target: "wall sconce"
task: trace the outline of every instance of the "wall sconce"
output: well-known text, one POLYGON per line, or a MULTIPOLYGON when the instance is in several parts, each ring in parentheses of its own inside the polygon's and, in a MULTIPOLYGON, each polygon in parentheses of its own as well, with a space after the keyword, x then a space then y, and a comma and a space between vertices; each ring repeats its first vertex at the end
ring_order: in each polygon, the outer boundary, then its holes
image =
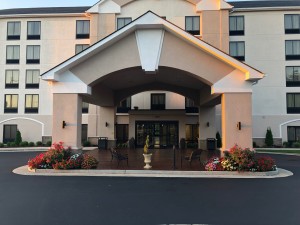
POLYGON ((64 121, 62 121, 62 128, 63 130, 66 126, 66 122, 64 121))
POLYGON ((238 122, 237 125, 237 129, 240 130, 241 130, 241 122, 238 122))
POLYGON ((206 125, 208 128, 210 126, 209 122, 207 122, 206 125))
POLYGON ((107 122, 105 122, 105 127, 108 127, 109 125, 109 123, 107 122))

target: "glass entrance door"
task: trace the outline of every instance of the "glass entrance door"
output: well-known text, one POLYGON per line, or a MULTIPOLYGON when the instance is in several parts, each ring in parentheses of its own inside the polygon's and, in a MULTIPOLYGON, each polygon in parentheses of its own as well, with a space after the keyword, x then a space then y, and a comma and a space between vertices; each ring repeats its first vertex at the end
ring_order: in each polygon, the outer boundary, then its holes
POLYGON ((137 147, 143 147, 145 143, 146 137, 149 134, 149 138, 151 147, 156 148, 162 148, 171 147, 175 144, 176 146, 178 143, 178 122, 176 121, 136 121, 136 141, 137 147))

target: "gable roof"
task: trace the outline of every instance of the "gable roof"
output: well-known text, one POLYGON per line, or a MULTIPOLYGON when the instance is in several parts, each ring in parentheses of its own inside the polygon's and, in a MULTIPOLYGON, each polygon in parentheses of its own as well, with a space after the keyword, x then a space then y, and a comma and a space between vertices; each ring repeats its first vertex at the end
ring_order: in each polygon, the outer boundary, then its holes
POLYGON ((56 81, 57 79, 57 74, 68 70, 74 66, 79 64, 89 58, 111 45, 130 34, 138 29, 151 29, 155 28, 164 29, 168 31, 190 43, 196 47, 220 60, 227 64, 231 65, 233 67, 242 71, 246 74, 246 80, 256 80, 261 79, 264 75, 263 73, 239 61, 218 49, 205 42, 190 34, 184 30, 157 15, 151 11, 149 11, 127 25, 121 29, 116 31, 78 54, 65 61, 41 75, 43 78, 41 79, 56 81))

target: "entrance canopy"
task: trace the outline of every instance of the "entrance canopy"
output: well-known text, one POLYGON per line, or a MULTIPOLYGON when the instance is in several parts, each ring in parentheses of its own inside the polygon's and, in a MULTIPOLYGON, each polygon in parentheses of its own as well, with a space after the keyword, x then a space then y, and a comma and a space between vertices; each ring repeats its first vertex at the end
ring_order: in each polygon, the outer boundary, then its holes
POLYGON ((262 78, 262 73, 235 59, 181 29, 150 11, 131 23, 96 43, 87 49, 50 70, 42 75, 42 80, 53 81, 53 93, 75 93, 82 94, 84 101, 102 106, 114 106, 121 100, 132 95, 143 91, 159 89, 167 90, 181 94, 193 99, 200 104, 207 102, 207 97, 227 92, 252 92, 252 83, 262 78))

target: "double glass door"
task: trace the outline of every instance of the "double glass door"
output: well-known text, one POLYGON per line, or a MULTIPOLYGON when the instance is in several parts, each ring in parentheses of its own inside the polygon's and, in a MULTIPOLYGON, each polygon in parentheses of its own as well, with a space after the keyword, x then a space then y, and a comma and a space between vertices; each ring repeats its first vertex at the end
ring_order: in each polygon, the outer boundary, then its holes
POLYGON ((171 147, 178 144, 178 121, 136 121, 136 143, 138 147, 142 147, 144 146, 147 135, 149 135, 149 138, 151 147, 158 148, 162 148, 171 147))

